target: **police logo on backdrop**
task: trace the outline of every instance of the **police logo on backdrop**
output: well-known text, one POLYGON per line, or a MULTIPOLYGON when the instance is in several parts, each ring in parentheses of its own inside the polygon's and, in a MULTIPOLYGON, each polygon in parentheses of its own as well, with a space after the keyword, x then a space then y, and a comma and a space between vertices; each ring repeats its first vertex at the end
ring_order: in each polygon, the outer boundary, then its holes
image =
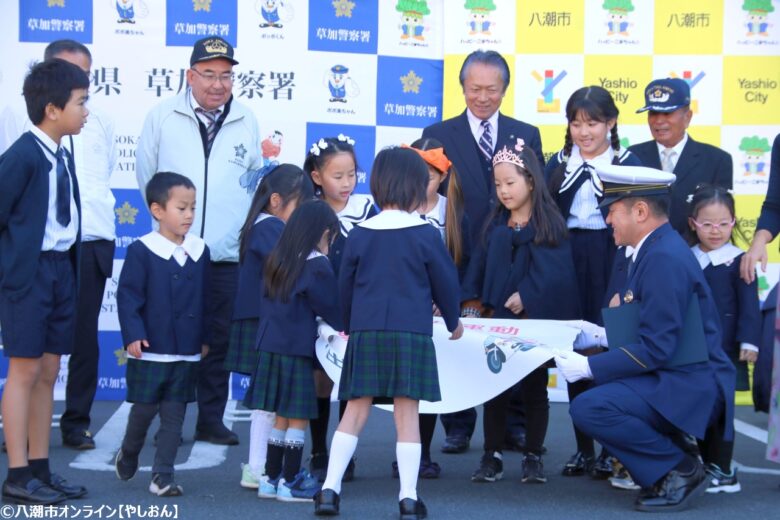
POLYGON ((146 206, 141 193, 138 189, 114 189, 113 191, 116 201, 115 211, 116 219, 116 247, 115 258, 124 260, 127 248, 139 237, 148 233, 152 228, 152 218, 146 206))
POLYGON ((127 360, 120 331, 104 331, 100 330, 98 337, 101 352, 98 363, 98 377, 96 395, 96 400, 109 400, 122 401, 126 398, 127 385, 125 374, 127 360))
POLYGON ((19 0, 19 42, 49 42, 60 39, 71 39, 84 43, 92 43, 93 21, 93 9, 92 0, 19 0))
POLYGON ((423 128, 441 119, 442 103, 442 94, 440 86, 443 80, 443 62, 435 60, 416 59, 378 56, 377 112, 376 119, 377 125, 423 128))
POLYGON ((378 3, 374 1, 358 0, 309 0, 309 11, 308 46, 309 50, 375 54, 377 50, 378 22, 378 3))
POLYGON ((395 9, 401 13, 401 20, 399 26, 401 33, 400 38, 402 42, 407 43, 425 42, 425 16, 431 14, 426 0, 398 0, 395 9))
POLYGON ((358 84, 349 74, 349 68, 340 64, 331 67, 325 76, 324 81, 328 89, 330 103, 347 103, 348 98, 353 98, 358 96, 360 92, 358 84))
POLYGON ((137 25, 138 22, 147 18, 149 14, 149 9, 145 0, 107 0, 111 4, 116 16, 116 23, 115 34, 138 35, 143 35, 144 31, 137 25))
POLYGON ((236 45, 237 23, 237 2, 230 2, 207 0, 167 0, 166 5, 166 46, 191 46, 198 40, 208 36, 218 36, 225 39, 234 46, 236 45))
POLYGON ((320 139, 328 137, 349 136, 355 143, 354 148, 357 159, 357 181, 354 193, 370 194, 368 171, 371 172, 376 146, 376 134, 375 127, 371 126, 337 124, 317 123, 306 123, 306 138, 307 148, 303 154, 308 154, 311 143, 317 143, 320 139))
POLYGON ((537 100, 537 112, 542 113, 560 113, 560 98, 554 96, 554 88, 567 76, 567 70, 561 70, 557 73, 552 69, 545 69, 542 74, 536 71, 532 71, 531 75, 541 84, 540 96, 537 100))
POLYGON ((284 24, 290 22, 294 16, 294 8, 289 1, 279 0, 256 0, 255 7, 261 18, 258 26, 262 29, 279 29, 283 28, 284 24))

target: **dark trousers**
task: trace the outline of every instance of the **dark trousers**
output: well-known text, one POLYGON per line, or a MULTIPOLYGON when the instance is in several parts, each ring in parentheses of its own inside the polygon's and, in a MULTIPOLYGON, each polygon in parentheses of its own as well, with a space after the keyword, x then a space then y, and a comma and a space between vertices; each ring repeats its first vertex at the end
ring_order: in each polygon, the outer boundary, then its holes
MULTIPOLYGON (((514 437, 525 435, 526 425, 526 421, 525 412, 522 399, 522 393, 519 382, 509 390, 511 395, 507 405, 506 422, 506 435, 514 437)), ((477 418, 477 412, 475 408, 471 408, 439 416, 445 431, 446 436, 464 436, 468 438, 472 438, 475 427, 477 418)))
POLYGON ((197 392, 198 412, 197 428, 207 429, 214 425, 222 423, 229 387, 229 373, 223 366, 227 352, 232 314, 237 289, 238 271, 238 264, 231 262, 212 262, 210 269, 210 284, 208 292, 209 312, 211 327, 211 341, 208 355, 200 361, 200 365, 197 392))
POLYGON ((80 284, 78 290, 75 333, 72 353, 69 360, 65 410, 60 421, 60 427, 63 435, 88 429, 90 425, 90 413, 96 391, 98 376, 99 346, 98 341, 98 322, 106 281, 112 273, 115 242, 107 240, 81 242, 80 273, 80 284))
MULTIPOLYGON (((549 419, 549 404, 547 392, 548 372, 546 367, 542 366, 533 371, 520 381, 520 389, 525 409, 526 429, 526 452, 541 455, 549 419)), ((483 424, 485 441, 483 449, 487 452, 502 451, 507 427, 507 412, 513 391, 512 387, 484 404, 483 424)))
POLYGON ((156 436, 156 449, 152 473, 173 474, 176 455, 180 443, 183 423, 186 410, 186 402, 163 401, 159 403, 134 403, 131 408, 124 439, 122 443, 122 451, 132 457, 137 456, 143 447, 150 424, 159 411, 160 417, 160 427, 156 436))
POLYGON ((680 431, 662 416, 631 388, 619 382, 612 382, 597 386, 581 394, 571 403, 570 413, 576 427, 599 442, 626 467, 635 481, 642 487, 651 486, 686 459, 686 454, 675 440, 680 431))
POLYGON ((583 319, 598 324, 603 324, 601 312, 608 286, 613 261, 616 249, 611 228, 599 230, 570 229, 569 234, 580 299, 580 305, 583 319))

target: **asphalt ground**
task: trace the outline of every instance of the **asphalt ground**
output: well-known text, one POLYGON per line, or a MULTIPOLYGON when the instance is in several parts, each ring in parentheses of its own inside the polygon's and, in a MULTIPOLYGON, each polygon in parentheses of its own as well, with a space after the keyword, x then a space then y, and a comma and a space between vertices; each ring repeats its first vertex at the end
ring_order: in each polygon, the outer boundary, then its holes
MULTIPOLYGON (((72 482, 87 485, 89 492, 87 498, 66 502, 67 507, 50 510, 0 505, 0 518, 151 518, 292 519, 313 517, 313 506, 309 504, 290 504, 256 498, 255 492, 239 487, 240 464, 247 459, 249 430, 248 413, 234 402, 229 403, 225 421, 240 436, 241 444, 233 447, 221 447, 193 441, 196 406, 189 406, 184 429, 184 442, 178 452, 176 480, 184 487, 184 495, 176 498, 159 498, 148 493, 154 449, 152 445, 153 425, 141 456, 141 471, 129 482, 119 481, 113 471, 113 456, 120 443, 129 405, 115 402, 98 402, 93 409, 93 431, 98 449, 80 452, 62 446, 56 421, 52 434, 51 467, 72 482)), ((505 475, 502 481, 492 484, 473 484, 469 477, 478 465, 481 454, 482 433, 480 424, 468 452, 454 456, 438 452, 444 437, 439 424, 433 443, 433 459, 442 466, 441 478, 434 480, 420 480, 417 490, 429 507, 429 517, 447 519, 546 518, 622 518, 643 516, 633 510, 634 492, 614 489, 606 482, 583 477, 562 477, 559 470, 574 451, 574 440, 566 404, 552 403, 546 446, 549 450, 544 459, 548 484, 521 484, 521 454, 505 452, 505 475)), ((691 510, 676 514, 676 518, 778 518, 777 506, 780 495, 780 467, 765 460, 767 416, 742 405, 737 408, 737 435, 734 459, 739 466, 742 493, 707 495, 699 499, 691 510)), ((398 517, 398 481, 391 478, 391 464, 395 457, 395 437, 391 414, 375 408, 358 444, 356 480, 344 484, 342 491, 341 519, 389 519, 398 517)), ((330 428, 335 428, 338 408, 334 404, 330 428)), ((55 414, 62 412, 63 403, 55 403, 55 414)), ((5 473, 7 460, 3 457, 1 471, 5 473)))

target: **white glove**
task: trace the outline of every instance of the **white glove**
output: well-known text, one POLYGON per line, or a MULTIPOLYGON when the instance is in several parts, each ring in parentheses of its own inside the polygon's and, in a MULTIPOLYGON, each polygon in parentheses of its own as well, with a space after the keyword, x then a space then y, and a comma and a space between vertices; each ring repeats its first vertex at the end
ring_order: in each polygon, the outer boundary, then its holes
POLYGON ((557 366, 567 381, 571 383, 584 379, 591 379, 593 378, 587 357, 575 352, 559 352, 554 358, 557 366))
POLYGON ((568 325, 581 330, 576 338, 573 345, 574 350, 582 350, 594 347, 608 347, 606 332, 604 328, 590 322, 583 320, 573 320, 565 322, 568 325))

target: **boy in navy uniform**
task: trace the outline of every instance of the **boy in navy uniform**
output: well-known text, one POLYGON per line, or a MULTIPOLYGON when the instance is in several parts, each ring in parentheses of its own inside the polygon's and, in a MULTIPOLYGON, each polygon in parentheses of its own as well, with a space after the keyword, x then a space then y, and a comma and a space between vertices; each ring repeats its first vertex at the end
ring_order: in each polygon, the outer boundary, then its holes
POLYGON ((684 451, 679 441, 682 432, 702 439, 707 428, 717 418, 724 417, 725 439, 733 437, 734 368, 721 348, 721 329, 712 295, 697 261, 686 244, 668 222, 668 186, 676 179, 673 174, 642 167, 617 167, 599 166, 599 176, 604 184, 604 204, 609 206, 608 223, 612 225, 616 244, 633 248, 627 264, 625 283, 619 290, 620 305, 638 305, 637 341, 612 345, 607 334, 610 350, 588 358, 573 352, 556 355, 556 364, 569 382, 592 378, 596 385, 573 400, 569 411, 576 426, 599 442, 618 458, 642 488, 636 502, 637 510, 663 512, 684 509, 707 488, 707 478, 701 462, 684 451), (685 361, 674 362, 679 356, 678 349, 691 349, 690 344, 681 342, 685 320, 693 294, 699 305, 705 344, 685 361))
POLYGON ((24 81, 23 91, 29 117, 35 126, 20 137, 0 158, 0 322, 3 330, 4 354, 9 358, 9 369, 2 402, 2 412, 8 455, 8 474, 2 488, 2 501, 23 504, 54 504, 87 494, 86 487, 69 485, 61 476, 50 472, 48 457, 53 401, 53 388, 60 368, 60 356, 71 352, 74 335, 80 226, 80 202, 73 158, 59 145, 63 136, 79 133, 88 114, 85 104, 88 96, 89 78, 80 68, 63 60, 53 59, 34 66, 24 81))
POLYGON ((195 213, 196 190, 192 181, 185 176, 169 172, 161 172, 154 175, 146 186, 145 197, 160 230, 148 233, 129 246, 119 281, 117 295, 118 314, 123 340, 128 353, 127 374, 127 401, 132 403, 125 436, 115 461, 116 473, 121 480, 131 480, 138 468, 138 458, 151 422, 159 412, 160 428, 156 436, 156 451, 149 491, 157 496, 179 496, 184 490, 174 482, 174 462, 181 437, 182 427, 187 403, 195 400, 197 375, 200 360, 208 353, 205 313, 210 255, 204 240, 194 234, 189 234, 195 213))

